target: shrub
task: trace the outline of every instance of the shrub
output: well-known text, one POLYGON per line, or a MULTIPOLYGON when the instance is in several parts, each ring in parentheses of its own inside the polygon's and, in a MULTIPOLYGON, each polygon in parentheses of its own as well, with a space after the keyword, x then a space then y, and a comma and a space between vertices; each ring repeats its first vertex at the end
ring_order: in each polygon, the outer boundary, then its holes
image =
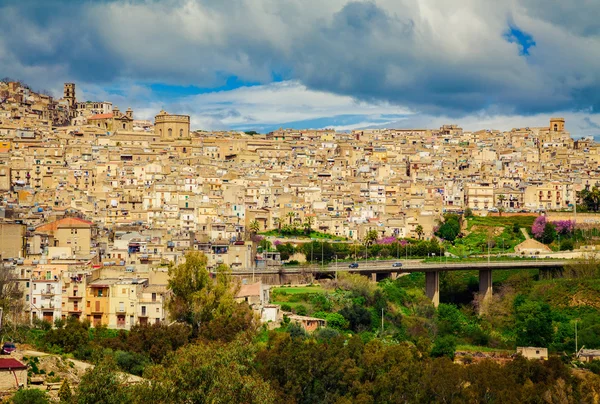
POLYGON ((50 402, 48 395, 45 390, 35 389, 24 389, 16 392, 12 399, 12 403, 17 404, 45 404, 50 402))
POLYGON ((303 305, 298 305, 295 310, 296 314, 301 315, 303 316, 307 314, 307 308, 303 305))
POLYGON ((453 336, 447 335, 448 336, 443 336, 436 339, 433 345, 431 352, 431 357, 440 357, 444 356, 449 358, 453 360, 455 355, 456 347, 456 340, 453 336))
POLYGON ((291 312, 292 310, 290 305, 288 304, 282 304, 281 306, 281 310, 285 312, 291 312))
POLYGON ((567 239, 560 242, 560 249, 561 251, 572 250, 574 249, 574 244, 572 240, 571 239, 567 239))

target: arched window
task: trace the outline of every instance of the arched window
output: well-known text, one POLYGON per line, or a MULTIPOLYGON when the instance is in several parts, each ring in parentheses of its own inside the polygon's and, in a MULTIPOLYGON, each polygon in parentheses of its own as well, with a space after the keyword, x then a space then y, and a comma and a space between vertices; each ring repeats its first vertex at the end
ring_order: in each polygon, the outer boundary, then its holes
POLYGON ((168 137, 172 137, 172 130, 170 127, 168 130, 168 137))
POLYGON ((126 125, 124 122, 122 125, 123 129, 126 129, 126 125))
POLYGON ((180 131, 179 136, 182 137, 183 137, 183 129, 180 129, 180 131))
POLYGON ((159 129, 159 134, 162 138, 162 129, 159 129))
POLYGON ((554 131, 558 131, 558 125, 556 124, 554 124, 554 131))

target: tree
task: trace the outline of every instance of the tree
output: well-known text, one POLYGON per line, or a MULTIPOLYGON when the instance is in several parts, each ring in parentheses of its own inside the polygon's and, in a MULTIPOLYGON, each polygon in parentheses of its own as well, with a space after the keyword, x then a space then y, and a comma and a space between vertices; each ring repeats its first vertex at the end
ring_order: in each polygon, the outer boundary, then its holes
POLYGON ((277 217, 273 219, 275 225, 277 226, 278 230, 281 230, 282 223, 282 219, 278 217, 277 217))
POLYGON ((293 245, 288 242, 286 243, 277 244, 276 247, 277 251, 280 252, 281 258, 282 260, 286 261, 295 253, 295 249, 293 245))
POLYGON ((541 241, 546 244, 551 244, 555 240, 557 235, 556 231, 555 226, 553 223, 547 223, 545 224, 543 232, 542 231, 541 241))
POLYGON ((288 216, 289 222, 289 224, 291 227, 293 219, 297 216, 296 215, 295 212, 291 211, 286 214, 287 218, 288 216))
MULTIPOLYGON (((186 322, 192 326, 193 335, 201 334, 203 326, 209 327, 209 322, 214 321, 221 322, 220 328, 227 331, 228 318, 232 318, 238 304, 235 300, 235 296, 240 287, 233 280, 230 269, 224 265, 220 265, 215 272, 215 279, 212 280, 206 267, 207 259, 205 255, 199 252, 188 252, 184 264, 169 267, 169 286, 172 291, 172 297, 167 303, 172 316, 176 320, 186 322)), ((230 338, 230 335, 223 335, 222 338, 230 338)), ((232 330, 238 330, 234 326, 232 330)))
POLYGON ((501 217, 503 210, 504 212, 504 201, 506 200, 506 196, 502 194, 501 194, 499 195, 498 196, 498 207, 500 215, 501 217))
POLYGON ((464 214, 463 214, 465 218, 473 217, 473 212, 471 208, 467 207, 464 212, 464 214))
POLYGON ((420 224, 416 226, 415 231, 417 234, 419 239, 421 239, 424 233, 424 229, 423 228, 420 224))
POLYGON ((445 356, 451 359, 454 359, 456 348, 456 338, 450 335, 446 335, 437 338, 434 342, 431 352, 431 357, 441 357, 445 356))
POLYGON ((554 330, 552 324, 552 315, 551 310, 548 304, 535 301, 528 301, 518 298, 515 301, 515 319, 516 341, 518 346, 548 347, 553 339, 554 330))
POLYGON ((260 229, 260 225, 258 221, 256 219, 249 224, 249 228, 250 232, 254 234, 254 235, 258 233, 260 229))
POLYGON ((310 234, 312 230, 312 226, 314 222, 314 217, 310 216, 306 216, 304 220, 304 230, 306 235, 308 235, 310 234))
POLYGON ((175 320, 185 322, 191 325, 196 332, 200 325, 199 313, 195 312, 194 307, 197 297, 203 290, 207 290, 211 281, 209 274, 206 268, 207 261, 207 257, 203 254, 199 252, 190 252, 185 255, 185 262, 177 266, 172 265, 169 269, 169 287, 172 291, 172 295, 167 304, 171 317, 175 320))
POLYGON ((229 344, 211 342, 190 344, 176 352, 168 356, 162 365, 151 367, 146 373, 147 380, 133 387, 132 397, 135 403, 241 403, 274 403, 275 397, 270 385, 255 372, 254 360, 256 352, 256 347, 247 340, 237 340, 229 344))
POLYGON ((378 239, 378 234, 376 230, 369 230, 366 234, 364 240, 364 242, 366 246, 370 245, 378 239))
POLYGON ((14 395, 12 399, 11 403, 18 404, 46 404, 50 402, 48 395, 45 390, 33 389, 23 389, 17 391, 14 395))
POLYGON ((2 319, 1 323, 4 324, 6 320, 10 320, 16 323, 22 315, 24 309, 23 296, 23 292, 19 287, 16 275, 13 270, 1 263, 0 264, 0 308, 2 308, 2 319))
POLYGON ((64 379, 59 390, 58 395, 59 398, 61 403, 70 403, 72 398, 72 392, 67 379, 64 379))
POLYGON ((350 329, 355 332, 359 332, 367 330, 371 328, 372 320, 371 314, 366 308, 362 306, 357 304, 353 304, 352 306, 344 308, 338 312, 348 321, 350 329))
POLYGON ((442 222, 435 233, 438 237, 451 242, 454 241, 460 232, 461 225, 460 220, 460 216, 453 214, 445 215, 443 224, 442 222))
POLYGON ((126 402, 130 402, 124 383, 123 377, 116 372, 116 364, 108 358, 93 368, 89 369, 82 377, 75 394, 75 402, 79 404, 92 404, 96 403, 117 404, 126 402))

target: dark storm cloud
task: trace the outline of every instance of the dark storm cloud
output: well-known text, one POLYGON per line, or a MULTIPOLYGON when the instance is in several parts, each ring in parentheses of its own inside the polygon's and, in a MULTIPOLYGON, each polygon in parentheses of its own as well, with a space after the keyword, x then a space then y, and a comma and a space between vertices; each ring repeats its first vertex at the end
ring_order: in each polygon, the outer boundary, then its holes
POLYGON ((224 84, 231 75, 252 83, 269 83, 273 78, 297 80, 312 89, 352 96, 360 100, 394 103, 431 115, 462 116, 481 111, 499 114, 532 114, 563 110, 597 111, 600 107, 600 40, 595 3, 583 0, 573 2, 532 0, 501 2, 489 0, 468 0, 453 2, 439 0, 321 1, 314 0, 146 1, 7 1, 0 3, 0 75, 20 78, 33 85, 56 88, 66 79, 89 84, 122 82, 155 83, 216 87, 224 84))

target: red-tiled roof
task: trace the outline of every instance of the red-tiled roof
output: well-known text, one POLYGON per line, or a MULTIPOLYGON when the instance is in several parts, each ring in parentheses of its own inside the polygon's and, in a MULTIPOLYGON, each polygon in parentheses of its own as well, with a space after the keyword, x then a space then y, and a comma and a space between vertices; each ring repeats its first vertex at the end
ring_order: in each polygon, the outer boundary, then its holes
POLYGON ((27 366, 15 359, 11 358, 0 358, 0 370, 10 370, 23 369, 27 369, 27 366))
POLYGON ((80 228, 84 227, 85 228, 90 227, 94 223, 79 218, 73 217, 68 217, 53 222, 42 225, 36 228, 36 231, 41 232, 53 232, 60 228, 80 228))
POLYGON ((113 118, 113 113, 107 113, 109 114, 97 114, 92 116, 87 119, 89 120, 108 119, 113 118))

